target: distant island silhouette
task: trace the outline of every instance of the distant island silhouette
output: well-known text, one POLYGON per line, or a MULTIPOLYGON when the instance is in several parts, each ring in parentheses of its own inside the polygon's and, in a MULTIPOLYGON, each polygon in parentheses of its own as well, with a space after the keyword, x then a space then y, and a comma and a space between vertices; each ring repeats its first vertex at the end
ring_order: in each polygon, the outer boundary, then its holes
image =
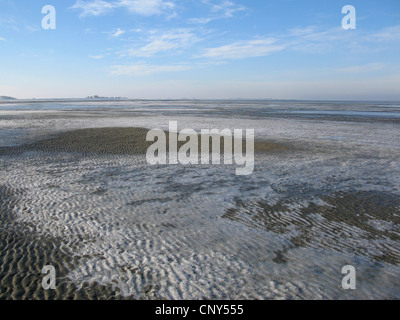
POLYGON ((7 96, 0 96, 0 100, 18 100, 16 98, 7 96))
POLYGON ((89 96, 85 99, 95 99, 110 100, 119 100, 126 99, 128 98, 118 97, 104 97, 96 95, 92 96, 89 96))

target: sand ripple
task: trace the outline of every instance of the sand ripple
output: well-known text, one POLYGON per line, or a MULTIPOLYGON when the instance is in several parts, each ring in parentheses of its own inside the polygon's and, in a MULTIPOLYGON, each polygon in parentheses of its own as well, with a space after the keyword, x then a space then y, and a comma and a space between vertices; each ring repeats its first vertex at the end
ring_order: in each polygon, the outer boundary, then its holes
POLYGON ((257 157, 256 170, 251 178, 235 176, 231 166, 147 166, 142 154, 75 152, 71 150, 25 148, 13 153, 9 149, 0 156, 2 180, 0 188, 1 207, 0 298, 55 299, 98 299, 123 297, 139 299, 266 299, 343 298, 399 298, 399 227, 400 223, 398 178, 392 172, 398 168, 396 152, 374 155, 374 150, 354 151, 344 148, 319 145, 314 149, 294 148, 283 154, 272 153, 257 157), (347 263, 357 266, 360 284, 357 291, 342 291, 340 270, 347 263), (40 270, 46 264, 52 264, 58 271, 58 285, 56 291, 44 291, 40 285, 40 270))

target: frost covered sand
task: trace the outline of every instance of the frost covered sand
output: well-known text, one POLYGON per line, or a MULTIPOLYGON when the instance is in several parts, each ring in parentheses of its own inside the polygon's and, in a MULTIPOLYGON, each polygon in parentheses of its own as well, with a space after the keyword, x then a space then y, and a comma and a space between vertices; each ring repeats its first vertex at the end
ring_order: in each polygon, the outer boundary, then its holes
POLYGON ((1 263, 0 270, 0 299, 64 299, 128 299, 132 297, 123 297, 113 290, 111 285, 103 286, 93 283, 83 283, 77 286, 65 278, 69 269, 73 267, 75 259, 69 248, 63 244, 63 240, 32 233, 32 229, 23 224, 15 223, 12 212, 18 201, 18 192, 0 185, 0 259, 1 263), (43 290, 41 285, 42 277, 41 270, 43 266, 49 264, 53 265, 57 270, 59 279, 56 290, 43 290))
MULTIPOLYGON (((122 299, 115 281, 107 285, 98 285, 97 282, 74 284, 65 280, 67 272, 82 259, 87 259, 91 255, 75 255, 71 249, 71 244, 64 244, 64 237, 54 237, 54 233, 45 235, 33 233, 37 228, 32 221, 16 224, 12 213, 20 201, 19 197, 23 191, 19 189, 13 190, 1 185, 0 190, 2 228, 0 233, 2 248, 2 277, 0 298, 25 299, 94 299, 105 298, 122 299), (55 292, 41 289, 41 267, 49 264, 55 266, 63 280, 55 292)), ((139 128, 102 128, 98 129, 87 129, 70 131, 65 133, 57 134, 48 139, 13 147, 1 147, 1 154, 12 156, 41 152, 65 152, 83 155, 91 154, 96 156, 107 155, 139 155, 143 157, 151 143, 145 141, 148 130, 139 128)), ((280 152, 289 150, 287 146, 271 142, 257 141, 254 148, 259 152, 280 152)), ((79 241, 90 241, 90 237, 86 234, 76 234, 77 238, 75 245, 79 245, 79 241)), ((24 203, 24 215, 30 214, 29 203, 24 203)), ((101 195, 107 191, 100 186, 94 193, 101 195)), ((146 288, 144 288, 144 298, 148 298, 146 288)), ((51 220, 59 220, 57 216, 51 216, 51 220)), ((130 294, 123 298, 133 298, 130 294)))
POLYGON ((22 129, 17 138, 4 139, 0 160, 1 183, 1 254, 0 285, 1 298, 73 298, 100 299, 121 297, 137 299, 322 299, 400 298, 400 222, 399 179, 400 133, 397 123, 324 121, 243 118, 235 122, 222 113, 221 118, 181 115, 134 115, 108 110, 101 114, 68 112, 22 115, 10 112, 0 120, 4 131, 22 129), (257 153, 254 173, 248 177, 236 177, 234 167, 228 165, 212 166, 147 166, 143 152, 118 152, 129 147, 118 144, 121 134, 131 136, 145 133, 128 127, 166 128, 169 119, 176 120, 185 127, 200 128, 256 128, 256 138, 272 143, 270 151, 257 153), (53 264, 58 271, 58 286, 56 292, 45 292, 40 287, 40 269, 46 264, 53 264), (349 264, 357 269, 357 290, 342 290, 342 267, 349 264), (115 129, 117 124, 128 128, 115 129), (77 127, 91 129, 74 131, 77 127), (66 147, 71 139, 75 142, 66 147))

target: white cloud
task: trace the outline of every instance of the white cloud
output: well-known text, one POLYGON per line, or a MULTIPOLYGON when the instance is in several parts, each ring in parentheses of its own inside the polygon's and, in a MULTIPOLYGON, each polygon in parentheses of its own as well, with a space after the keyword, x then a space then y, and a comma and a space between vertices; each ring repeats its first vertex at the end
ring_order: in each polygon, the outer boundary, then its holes
POLYGON ((128 50, 127 55, 141 57, 149 57, 154 55, 160 52, 164 52, 173 50, 184 49, 201 40, 197 36, 188 29, 178 29, 176 30, 171 30, 167 32, 160 33, 156 31, 151 33, 147 40, 147 44, 141 47, 128 50))
POLYGON ((219 47, 209 48, 202 54, 199 56, 204 58, 221 59, 239 59, 256 57, 265 56, 273 52, 280 51, 286 48, 282 45, 276 45, 274 39, 259 39, 255 40, 237 42, 219 47))
MULTIPOLYGON (((371 47, 367 45, 366 40, 370 36, 365 33, 359 33, 347 32, 340 28, 334 28, 326 30, 320 30, 314 26, 308 26, 300 28, 292 28, 281 34, 276 34, 272 37, 252 40, 237 41, 232 43, 216 47, 208 48, 201 54, 195 57, 215 59, 240 59, 265 56, 275 52, 286 50, 299 51, 309 54, 318 54, 332 52, 335 48, 342 47, 353 52, 364 52, 368 49, 371 50, 371 47)), ((384 38, 387 32, 382 32, 380 38, 384 38)))
POLYGON ((130 12, 141 15, 145 16, 158 15, 162 14, 164 12, 172 10, 175 8, 175 4, 171 1, 159 0, 121 0, 116 3, 116 6, 118 6, 127 8, 130 12))
POLYGON ((6 39, 1 37, 0 36, 0 41, 6 41, 6 39))
POLYGON ((206 17, 195 18, 191 18, 187 21, 190 23, 197 24, 206 24, 214 20, 225 18, 231 18, 238 12, 246 10, 245 6, 235 4, 234 2, 227 0, 221 1, 217 3, 207 0, 203 0, 202 3, 210 7, 210 16, 206 17))
POLYGON ((88 1, 77 0, 75 4, 71 7, 71 9, 76 10, 81 10, 81 12, 80 17, 93 16, 97 16, 102 15, 108 13, 112 11, 114 7, 114 4, 112 3, 100 0, 96 0, 88 1))
POLYGON ((191 18, 187 21, 190 23, 195 24, 206 24, 210 22, 211 21, 216 20, 216 17, 205 17, 201 18, 191 18))
POLYGON ((89 58, 97 60, 104 58, 104 55, 89 55, 89 58))
POLYGON ((192 69, 187 65, 151 65, 140 63, 141 64, 123 65, 118 65, 112 66, 110 71, 111 75, 117 75, 138 76, 144 76, 159 73, 163 73, 183 71, 192 69))
POLYGON ((216 3, 212 3, 209 1, 202 1, 205 3, 211 6, 211 11, 215 13, 221 14, 226 17, 231 17, 237 12, 245 10, 245 7, 241 6, 242 5, 237 5, 231 1, 227 0, 225 0, 217 4, 216 3))
POLYGON ((119 27, 116 31, 111 34, 112 37, 118 37, 125 33, 125 31, 120 29, 119 27))
MULTIPOLYGON (((7 30, 18 31, 16 32, 20 31, 21 27, 21 21, 19 21, 15 18, 11 16, 0 16, 0 29, 3 31, 7 30)), ((24 24, 26 24, 25 21, 24 24)))
POLYGON ((302 36, 312 34, 316 29, 316 27, 314 26, 306 26, 308 27, 296 28, 289 29, 288 35, 293 36, 302 36))
POLYGON ((303 52, 308 53, 323 53, 328 52, 335 48, 339 46, 344 46, 350 43, 355 44, 358 36, 354 33, 349 32, 345 32, 341 27, 335 28, 330 29, 322 31, 316 29, 312 27, 307 27, 302 30, 297 28, 297 31, 290 30, 288 34, 281 38, 291 38, 288 40, 284 40, 287 42, 287 46, 294 50, 303 52))
POLYGON ((293 28, 288 30, 284 33, 278 34, 274 34, 274 38, 278 44, 289 50, 298 51, 310 54, 316 54, 327 53, 341 47, 353 52, 366 50, 366 48, 361 46, 361 44, 364 40, 365 34, 360 32, 352 32, 346 31, 339 27, 323 30, 320 29, 315 26, 308 26, 304 27, 293 28))
POLYGON ((342 48, 347 50, 352 53, 356 53, 377 52, 385 50, 384 44, 389 44, 400 40, 400 26, 396 25, 372 32, 371 31, 357 30, 348 31, 338 27, 325 30, 319 30, 313 26, 300 29, 292 29, 285 35, 281 35, 279 38, 286 43, 287 47, 293 50, 312 54, 315 53, 326 53, 331 52, 338 48, 342 48))
POLYGON ((371 34, 368 38, 369 40, 374 41, 399 41, 400 39, 400 25, 395 25, 397 26, 392 26, 384 29, 378 32, 371 34))
POLYGON ((81 10, 80 17, 93 16, 97 16, 102 15, 108 13, 112 11, 116 8, 125 8, 130 12, 136 14, 145 16, 160 15, 169 12, 173 16, 177 14, 174 11, 175 5, 172 1, 160 0, 118 0, 114 1, 92 0, 85 1, 77 0, 75 4, 70 9, 77 10, 81 10))

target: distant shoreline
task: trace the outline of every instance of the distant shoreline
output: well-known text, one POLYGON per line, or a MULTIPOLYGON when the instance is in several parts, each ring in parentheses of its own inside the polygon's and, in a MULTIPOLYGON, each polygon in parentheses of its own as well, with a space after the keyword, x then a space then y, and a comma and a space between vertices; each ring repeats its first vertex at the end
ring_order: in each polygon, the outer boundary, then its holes
POLYGON ((147 102, 182 102, 189 101, 208 102, 212 101, 219 102, 247 102, 251 101, 258 102, 284 102, 307 103, 344 103, 355 104, 353 103, 362 104, 389 103, 400 104, 400 100, 334 100, 328 99, 324 100, 318 99, 315 100, 311 99, 281 99, 259 98, 230 98, 206 99, 186 98, 176 99, 172 98, 164 99, 127 98, 118 97, 114 98, 101 97, 97 98, 43 98, 21 99, 3 96, 0 99, 0 104, 5 103, 38 103, 61 102, 110 102, 119 101, 130 102, 128 101, 136 102, 140 101, 147 102))

